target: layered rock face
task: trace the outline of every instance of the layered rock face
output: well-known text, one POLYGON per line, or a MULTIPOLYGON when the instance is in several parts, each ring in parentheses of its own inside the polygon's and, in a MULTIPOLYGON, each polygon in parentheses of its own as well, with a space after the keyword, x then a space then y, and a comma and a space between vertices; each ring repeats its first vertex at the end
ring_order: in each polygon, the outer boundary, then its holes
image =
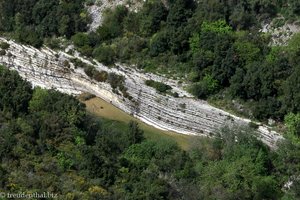
MULTIPOLYGON (((114 73, 124 77, 124 84, 127 89, 127 92, 131 98, 127 98, 123 97, 121 92, 113 92, 111 85, 105 82, 98 82, 88 77, 81 68, 76 68, 72 61, 75 57, 64 52, 55 52, 45 47, 39 50, 29 46, 21 45, 0 37, 0 41, 9 43, 10 47, 6 51, 5 55, 0 56, 0 63, 19 72, 22 77, 31 82, 34 86, 38 86, 49 89, 54 88, 62 92, 75 95, 85 92, 94 94, 124 111, 149 124, 161 129, 174 131, 183 134, 213 136, 216 130, 226 125, 230 126, 241 125, 248 125, 250 120, 237 117, 226 112, 209 105, 207 102, 196 99, 191 95, 183 90, 183 85, 174 80, 148 73, 143 73, 135 69, 118 64, 116 67, 112 68, 107 67, 95 61, 91 62, 81 57, 76 58, 100 71, 105 71, 109 73, 114 73), (154 89, 145 84, 145 80, 153 80, 162 82, 172 87, 172 92, 176 92, 179 94, 178 98, 164 94, 160 94, 154 89)), ((260 125, 258 129, 258 137, 270 147, 274 147, 275 143, 283 137, 274 131, 270 131, 268 127, 260 125)))

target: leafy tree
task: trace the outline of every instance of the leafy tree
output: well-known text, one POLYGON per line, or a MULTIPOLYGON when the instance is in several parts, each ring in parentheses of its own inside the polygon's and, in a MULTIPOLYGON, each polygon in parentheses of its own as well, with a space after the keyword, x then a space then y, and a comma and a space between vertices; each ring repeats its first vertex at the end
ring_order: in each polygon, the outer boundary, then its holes
POLYGON ((293 73, 287 79, 284 83, 282 87, 283 87, 283 100, 282 98, 283 104, 283 109, 287 112, 299 112, 300 110, 299 101, 300 103, 300 96, 299 92, 300 82, 300 76, 299 78, 300 72, 300 68, 297 66, 296 66, 293 73))
POLYGON ((169 12, 167 18, 167 25, 177 27, 179 27, 185 24, 192 13, 192 11, 194 8, 194 2, 189 0, 188 1, 180 0, 172 0, 170 3, 170 7, 169 12))
POLYGON ((191 93, 192 93, 198 97, 199 98, 207 98, 208 96, 209 95, 215 92, 219 88, 218 83, 212 76, 207 74, 200 82, 194 84, 190 89, 191 93))
POLYGON ((201 28, 201 32, 207 32, 221 34, 227 34, 232 32, 232 28, 231 27, 227 25, 226 21, 222 20, 217 20, 219 21, 212 22, 208 22, 206 21, 202 23, 201 28))
POLYGON ((161 1, 155 1, 157 0, 153 1, 149 1, 144 3, 143 7, 139 13, 139 15, 141 19, 139 23, 140 29, 141 34, 147 36, 157 32, 160 28, 162 20, 163 21, 165 21, 167 16, 168 12, 166 8, 161 1))
POLYGON ((107 45, 103 45, 101 46, 100 46, 93 51, 93 56, 100 62, 101 62, 106 65, 110 65, 114 64, 115 58, 116 60, 115 49, 114 51, 113 47, 107 45))
POLYGON ((97 30, 97 32, 101 40, 105 40, 109 39, 114 38, 122 34, 123 30, 123 21, 125 18, 128 12, 128 10, 123 6, 117 6, 114 11, 115 12, 107 12, 104 18, 103 24, 97 30))
POLYGON ((172 87, 163 83, 151 80, 146 80, 145 83, 148 86, 155 88, 158 92, 162 93, 166 93, 167 91, 172 89, 172 87))
POLYGON ((189 42, 190 48, 193 54, 197 52, 201 49, 200 44, 200 35, 196 33, 195 32, 189 40, 189 42))
POLYGON ((156 56, 160 54, 161 53, 163 53, 168 50, 168 38, 166 33, 164 32, 160 32, 154 35, 153 35, 150 41, 150 55, 152 56, 156 56))
POLYGON ((289 133, 299 137, 300 135, 300 113, 296 114, 290 113, 289 114, 285 116, 285 123, 287 127, 288 130, 286 131, 289 133))
POLYGON ((83 33, 76 33, 72 38, 72 40, 75 46, 80 47, 82 47, 86 45, 89 45, 89 38, 87 34, 83 33))
POLYGON ((21 114, 27 112, 28 103, 31 97, 32 93, 32 89, 30 83, 26 82, 24 82, 18 74, 17 72, 11 71, 10 71, 2 66, 0 66, 0 100, 1 98, 0 105, 0 110, 12 113, 13 117, 21 114), (8 91, 7 88, 11 88, 8 91))
POLYGON ((129 124, 128 141, 131 143, 129 144, 134 144, 142 142, 143 138, 144 140, 143 132, 139 127, 138 123, 134 121, 130 121, 129 124))
POLYGON ((0 29, 7 31, 12 31, 16 39, 21 42, 32 45, 36 47, 41 47, 43 43, 43 38, 55 36, 65 36, 69 38, 77 32, 81 32, 86 30, 86 25, 88 20, 85 16, 84 12, 83 0, 77 0, 72 2, 66 1, 60 1, 56 0, 51 2, 43 0, 26 0, 22 1, 16 0, 12 0, 14 2, 2 1, 0 7, 1 15, 0 29))

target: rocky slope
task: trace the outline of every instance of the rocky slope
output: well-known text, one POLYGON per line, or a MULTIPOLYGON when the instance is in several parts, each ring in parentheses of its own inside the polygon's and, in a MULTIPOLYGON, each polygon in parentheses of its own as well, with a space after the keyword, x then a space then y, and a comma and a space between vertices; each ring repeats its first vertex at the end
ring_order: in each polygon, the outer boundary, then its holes
POLYGON ((91 5, 87 6, 87 10, 92 21, 90 25, 89 26, 89 31, 96 31, 96 30, 102 23, 103 19, 103 15, 106 9, 112 9, 119 5, 125 5, 131 11, 136 12, 142 5, 143 1, 139 0, 95 0, 95 2, 91 5))
MULTIPOLYGON (((149 124, 161 129, 170 130, 180 133, 185 134, 212 136, 215 131, 225 125, 231 126, 238 125, 248 125, 250 120, 237 117, 217 108, 210 106, 207 102, 193 98, 190 94, 183 90, 181 85, 176 81, 152 74, 148 73, 143 73, 135 69, 120 65, 120 64, 113 68, 107 67, 95 61, 91 62, 81 57, 77 57, 81 61, 94 67, 98 70, 117 74, 124 77, 124 84, 127 89, 127 92, 131 98, 122 97, 121 92, 117 94, 113 92, 111 85, 105 82, 98 82, 88 77, 81 68, 77 68, 72 62, 73 56, 63 52, 55 52, 45 47, 39 50, 32 47, 18 44, 13 41, 0 38, 0 42, 3 41, 10 44, 9 49, 5 50, 5 55, 0 56, 0 63, 5 65, 12 69, 17 70, 22 77, 30 82, 35 86, 39 86, 45 88, 54 88, 62 92, 76 95, 84 92, 88 92, 94 94, 130 114, 149 124), (156 90, 145 85, 145 80, 155 80, 172 86, 172 91, 179 93, 179 98, 167 95, 157 93, 156 90)), ((276 141, 283 137, 265 126, 259 126, 258 131, 260 139, 271 147, 274 147, 276 141)))
POLYGON ((279 18, 275 18, 270 22, 264 22, 262 23, 262 27, 260 31, 264 33, 269 34, 271 37, 270 45, 273 46, 282 46, 287 45, 289 40, 296 34, 300 32, 300 27, 299 22, 285 22, 287 21, 286 19, 282 17, 277 17, 279 18), (281 19, 281 24, 279 23, 278 25, 278 21, 280 22, 281 19), (277 20, 277 25, 276 23, 277 20))

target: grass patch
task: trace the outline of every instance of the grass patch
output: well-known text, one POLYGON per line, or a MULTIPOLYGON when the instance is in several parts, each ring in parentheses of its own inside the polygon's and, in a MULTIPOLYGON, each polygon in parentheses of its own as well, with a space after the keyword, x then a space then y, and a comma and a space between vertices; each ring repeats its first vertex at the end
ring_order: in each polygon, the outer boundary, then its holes
POLYGON ((191 142, 195 136, 191 136, 180 134, 170 131, 166 131, 158 129, 143 122, 133 117, 128 114, 117 108, 111 104, 99 98, 93 98, 86 101, 82 101, 86 106, 87 111, 92 114, 96 116, 101 117, 106 125, 111 126, 117 127, 121 129, 127 128, 127 123, 132 120, 139 122, 140 128, 144 130, 144 134, 147 139, 153 140, 170 139, 177 142, 177 143, 182 149, 187 150, 189 147, 191 142))

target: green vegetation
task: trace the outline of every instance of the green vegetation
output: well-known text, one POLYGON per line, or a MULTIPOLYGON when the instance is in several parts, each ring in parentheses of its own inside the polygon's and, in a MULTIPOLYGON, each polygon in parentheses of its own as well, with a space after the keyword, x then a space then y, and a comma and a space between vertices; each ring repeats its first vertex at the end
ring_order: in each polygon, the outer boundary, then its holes
POLYGON ((125 86, 124 77, 122 75, 118 75, 114 73, 109 73, 108 76, 107 81, 111 86, 113 90, 114 93, 119 94, 119 90, 121 92, 124 98, 132 99, 132 98, 127 92, 127 88, 125 86))
POLYGON ((218 82, 209 75, 205 75, 203 79, 199 82, 193 84, 190 89, 190 92, 197 95, 198 98, 200 98, 204 99, 208 97, 210 95, 214 94, 218 89, 218 82))
POLYGON ((166 93, 168 91, 172 89, 172 87, 163 83, 152 80, 146 80, 145 83, 148 86, 155 88, 158 92, 162 93, 166 93))
MULTIPOLYGON (((294 37, 286 47, 269 47, 269 36, 257 32, 260 21, 281 14, 287 19, 298 20, 300 13, 300 3, 296 0, 272 1, 247 0, 242 2, 233 1, 201 0, 196 3, 191 0, 171 0, 163 3, 159 0, 147 1, 139 12, 135 13, 122 6, 106 13, 103 24, 96 32, 86 33, 88 18, 83 6, 84 0, 68 1, 25 0, 0 1, 0 31, 7 33, 20 42, 39 47, 45 42, 52 48, 58 48, 60 44, 56 37, 64 36, 72 41, 83 55, 90 56, 107 65, 111 65, 118 61, 133 64, 145 70, 172 73, 176 76, 183 77, 187 76, 191 84, 189 90, 199 98, 215 98, 238 99, 248 102, 253 117, 263 120, 270 118, 286 121, 286 140, 281 143, 276 151, 271 151, 263 144, 252 136, 254 130, 238 128, 222 130, 215 139, 194 139, 194 143, 182 149, 173 141, 162 136, 143 124, 139 124, 124 116, 121 121, 129 124, 96 118, 87 112, 84 105, 75 98, 53 90, 33 89, 29 83, 22 80, 17 74, 0 66, 0 190, 13 193, 24 192, 43 192, 47 191, 59 194, 61 199, 299 199, 300 153, 300 99, 299 34, 294 37), (282 189, 288 181, 294 181, 290 188, 282 189), (145 128, 145 132, 140 127, 145 128)), ((81 67, 89 77, 100 82, 109 82, 116 93, 121 92, 125 98, 130 98, 124 85, 124 77, 111 73, 105 73, 76 59, 72 61, 76 67, 81 67)), ((161 93, 170 93, 172 87, 149 79, 146 84, 161 93)), ((10 44, 0 42, 0 55, 5 55, 10 44)), ((65 67, 70 67, 69 62, 64 62, 65 67)), ((103 115, 106 107, 98 112, 103 115)), ((184 109, 187 105, 182 104, 180 108, 184 109)), ((85 96, 91 101, 93 96, 85 96)), ((176 137, 177 141, 186 139, 176 137)), ((276 24, 284 24, 281 20, 276 24)), ((255 129, 255 124, 249 124, 255 129)))
POLYGON ((84 31, 88 28, 86 25, 89 20, 83 5, 85 1, 81 0, 67 1, 69 0, 55 0, 51 1, 43 0, 2 0, 0 3, 0 32, 8 32, 12 34, 15 39, 23 43, 30 44, 36 47, 40 47, 43 43, 44 38, 50 38, 53 36, 65 36, 69 38, 77 32, 84 31))
POLYGON ((10 46, 8 43, 4 42, 0 42, 0 48, 4 50, 8 49, 10 46))
MULTIPOLYGON (((234 199, 300 199, 300 67, 299 63, 300 41, 300 33, 294 36, 287 46, 269 47, 270 37, 257 31, 261 21, 282 14, 287 20, 298 20, 300 15, 300 4, 298 0, 267 1, 253 0, 236 1, 200 0, 196 2, 191 0, 146 1, 138 13, 130 12, 125 6, 119 6, 113 10, 106 12, 103 23, 95 32, 86 33, 88 18, 83 5, 85 0, 1 0, 0 5, 0 33, 7 33, 20 42, 39 47, 45 42, 54 48, 59 47, 58 35, 71 39, 81 53, 93 57, 107 65, 111 65, 117 61, 135 65, 141 69, 172 74, 179 77, 187 77, 191 84, 189 89, 197 97, 229 100, 236 99, 247 103, 252 117, 262 120, 270 118, 286 122, 286 140, 280 142, 277 149, 272 151, 254 137, 255 124, 250 124, 252 130, 240 127, 220 130, 215 138, 193 138, 193 144, 180 148, 173 139, 162 138, 160 133, 152 134, 155 130, 132 121, 130 117, 113 113, 111 107, 108 111, 110 115, 116 115, 129 125, 96 117, 87 112, 85 106, 72 96, 65 95, 53 90, 34 89, 15 72, 0 66, 0 191, 15 193, 51 192, 59 194, 59 199, 234 199), (288 182, 292 183, 290 187, 285 187, 288 182)), ((123 77, 116 74, 98 71, 94 68, 76 59, 71 62, 83 69, 88 76, 100 82, 109 82, 116 93, 121 92, 125 98, 130 98, 127 93, 123 77)), ((168 93, 172 88, 165 84, 150 80, 145 83, 162 93, 168 93)), ((0 54, 4 56, 9 45, 2 41, 0 54)), ((101 116, 105 115, 105 109, 97 109, 101 116)), ((185 110, 186 104, 180 104, 181 109, 185 110)), ((65 67, 70 67, 69 62, 64 62, 65 67)), ((186 139, 176 137, 177 141, 186 139)))
POLYGON ((112 88, 114 93, 119 94, 120 91, 124 98, 127 98, 131 100, 133 98, 127 93, 127 89, 125 86, 124 77, 120 75, 118 75, 114 73, 108 73, 105 71, 100 71, 98 70, 93 66, 83 62, 79 59, 77 58, 72 59, 72 61, 76 69, 77 67, 82 68, 83 68, 86 75, 95 80, 99 82, 106 82, 110 84, 112 88))
MULTIPOLYGON (((163 2, 159 0, 145 2, 142 8, 136 13, 128 11, 125 7, 119 6, 113 10, 106 12, 102 26, 92 33, 77 33, 73 39, 74 43, 84 55, 83 47, 87 49, 94 49, 92 56, 102 62, 110 65, 117 61, 135 65, 140 68, 150 71, 171 74, 175 77, 187 77, 190 82, 189 90, 197 97, 207 99, 211 98, 218 99, 235 99, 241 102, 250 101, 247 105, 251 118, 261 120, 274 119, 278 121, 283 121, 285 115, 291 112, 298 113, 300 109, 296 102, 299 102, 299 65, 297 61, 300 37, 296 35, 286 47, 269 47, 270 37, 258 31, 262 20, 272 18, 279 14, 283 15, 285 19, 294 20, 300 19, 298 9, 299 5, 294 0, 274 1, 266 1, 248 0, 241 2, 233 1, 203 0, 195 2, 191 0, 178 0, 163 2)), ((162 87, 163 92, 169 88, 155 84, 158 88, 162 87)))
POLYGON ((130 121, 128 125, 116 126, 115 122, 95 118, 87 113, 84 105, 73 97, 51 90, 45 90, 38 88, 32 89, 31 85, 19 77, 16 73, 0 67, 0 154, 1 158, 0 167, 0 191, 13 193, 24 192, 30 193, 35 192, 41 193, 46 191, 58 194, 60 199, 201 199, 299 199, 300 154, 299 115, 289 114, 286 118, 288 138, 280 144, 276 151, 271 151, 261 142, 255 138, 253 130, 239 127, 232 129, 225 128, 213 139, 205 138, 193 139, 193 143, 186 151, 179 148, 175 142, 165 139, 146 139, 137 122, 130 121), (288 181, 293 181, 292 187, 281 190, 288 181))
MULTIPOLYGON (((299 110, 299 62, 297 61, 300 37, 296 35, 286 47, 272 47, 268 45, 270 41, 269 36, 258 31, 261 21, 280 15, 291 21, 299 19, 299 3, 295 0, 271 1, 246 0, 242 2, 233 1, 201 0, 196 2, 191 0, 175 0, 163 2, 159 0, 146 1, 138 13, 130 12, 125 6, 117 6, 114 10, 106 11, 102 25, 94 32, 86 33, 88 17, 84 7, 85 0, 68 1, 64 0, 55 0, 50 2, 43 0, 10 1, 6 0, 0 3, 0 31, 9 33, 18 41, 39 47, 45 42, 53 48, 60 47, 56 37, 63 36, 71 40, 82 54, 93 57, 107 65, 113 65, 116 61, 135 65, 145 70, 165 73, 177 77, 187 77, 190 82, 190 91, 199 98, 217 98, 238 99, 253 102, 249 106, 251 117, 261 120, 272 118, 278 121, 283 121, 285 115, 291 112, 296 114, 299 110)), ((91 77, 99 81, 106 81, 108 75, 88 67, 84 70, 91 77)), ((5 56, 7 45, 1 44, 2 48, 0 54, 5 56)), ((168 88, 161 87, 163 91, 168 88)))
POLYGON ((83 62, 79 59, 77 58, 75 58, 71 60, 75 67, 76 68, 80 68, 84 69, 85 74, 90 77, 90 78, 95 80, 99 82, 106 82, 108 79, 108 73, 104 71, 100 71, 96 70, 94 66, 88 64, 83 62))

